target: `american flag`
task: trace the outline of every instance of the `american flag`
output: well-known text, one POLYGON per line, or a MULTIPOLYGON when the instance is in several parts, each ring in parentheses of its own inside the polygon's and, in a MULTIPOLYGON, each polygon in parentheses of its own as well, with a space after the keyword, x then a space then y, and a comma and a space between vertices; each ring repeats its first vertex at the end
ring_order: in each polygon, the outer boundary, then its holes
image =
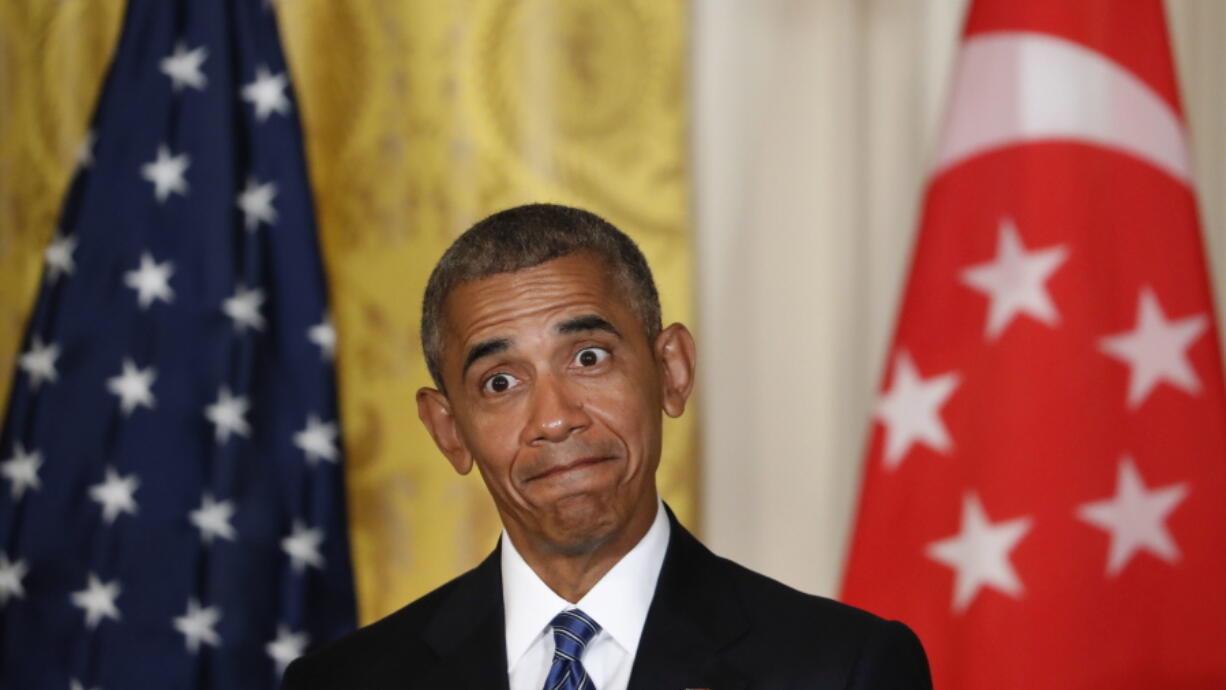
POLYGON ((333 361, 334 342, 297 115, 272 9, 262 0, 129 0, 123 31, 51 243, 46 249, 43 283, 26 333, 0 440, 0 687, 29 689, 274 688, 285 665, 309 648, 353 628, 355 606, 347 537, 333 361))

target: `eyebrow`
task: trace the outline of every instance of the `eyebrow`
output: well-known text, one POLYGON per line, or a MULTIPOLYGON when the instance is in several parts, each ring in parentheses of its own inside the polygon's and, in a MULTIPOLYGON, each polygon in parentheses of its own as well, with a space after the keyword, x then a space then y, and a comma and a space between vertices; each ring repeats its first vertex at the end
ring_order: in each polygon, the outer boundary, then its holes
POLYGON ((591 331, 605 331, 621 338, 620 332, 607 320, 597 315, 583 315, 565 320, 555 326, 555 331, 560 334, 568 334, 591 331))
POLYGON ((479 342, 469 348, 464 363, 461 376, 465 376, 468 369, 473 363, 482 358, 503 352, 509 349, 511 345, 510 339, 506 338, 495 338, 479 342))

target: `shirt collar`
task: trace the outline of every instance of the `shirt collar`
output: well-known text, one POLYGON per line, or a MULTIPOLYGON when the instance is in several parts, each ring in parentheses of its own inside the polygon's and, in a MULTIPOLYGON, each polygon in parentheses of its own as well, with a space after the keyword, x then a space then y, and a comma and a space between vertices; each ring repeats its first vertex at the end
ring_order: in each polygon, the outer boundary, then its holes
POLYGON ((593 586, 575 606, 553 592, 535 573, 517 550, 504 529, 501 538, 501 561, 508 669, 512 668, 536 640, 546 631, 551 620, 561 611, 577 607, 593 619, 628 653, 635 654, 669 542, 670 528, 662 502, 658 501, 655 519, 645 536, 593 586))

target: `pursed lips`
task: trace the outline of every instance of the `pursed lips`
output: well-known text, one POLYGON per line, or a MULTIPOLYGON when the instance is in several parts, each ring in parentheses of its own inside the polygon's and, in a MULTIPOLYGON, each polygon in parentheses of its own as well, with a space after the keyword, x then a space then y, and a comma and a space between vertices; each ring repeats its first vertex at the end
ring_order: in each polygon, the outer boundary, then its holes
POLYGON ((554 466, 540 473, 529 477, 525 482, 530 482, 556 476, 576 469, 614 459, 612 456, 592 456, 576 459, 566 463, 554 466))

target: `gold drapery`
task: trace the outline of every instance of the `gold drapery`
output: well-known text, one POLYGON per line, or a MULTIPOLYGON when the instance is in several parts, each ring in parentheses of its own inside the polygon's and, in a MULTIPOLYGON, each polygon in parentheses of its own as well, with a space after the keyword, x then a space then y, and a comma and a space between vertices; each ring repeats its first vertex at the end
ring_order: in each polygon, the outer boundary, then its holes
MULTIPOLYGON (((380 0, 295 0, 276 4, 300 110, 339 341, 338 361, 352 544, 362 622, 382 616, 476 563, 494 544, 499 522, 479 477, 456 477, 416 420, 414 392, 428 381, 418 342, 419 301, 429 269, 454 236, 491 211, 533 200, 581 205, 606 217, 637 239, 656 272, 666 320, 690 321, 693 313, 686 137, 686 21, 684 0, 479 0, 391 2, 380 0)), ((122 0, 16 0, 0 4, 0 358, 0 387, 6 389, 41 271, 41 252, 54 229, 62 196, 122 19, 122 0)), ((686 523, 697 513, 694 417, 667 422, 660 481, 663 495, 686 523)))

